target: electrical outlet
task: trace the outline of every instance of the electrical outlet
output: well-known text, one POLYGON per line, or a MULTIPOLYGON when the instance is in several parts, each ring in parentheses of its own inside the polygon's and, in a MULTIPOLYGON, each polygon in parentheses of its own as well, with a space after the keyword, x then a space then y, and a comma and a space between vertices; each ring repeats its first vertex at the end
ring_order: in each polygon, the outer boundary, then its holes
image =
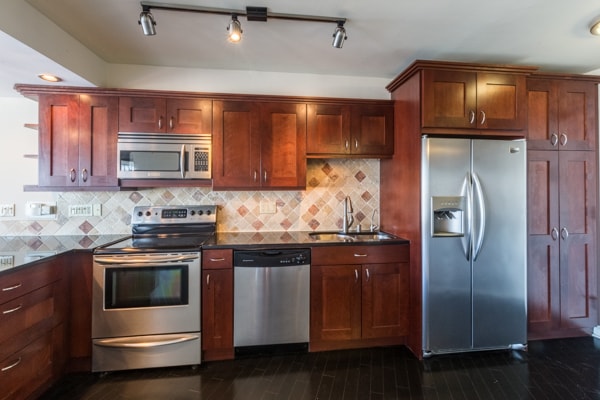
POLYGON ((71 217, 76 217, 93 216, 93 209, 92 205, 69 205, 68 210, 68 216, 71 217))
POLYGON ((13 204, 3 204, 1 205, 0 206, 0 217, 11 217, 15 216, 15 205, 13 204))
POLYGON ((57 207, 55 202, 26 202, 25 207, 25 214, 27 218, 36 219, 56 219, 57 215, 57 207))
POLYGON ((93 216, 102 216, 102 205, 100 204, 93 204, 92 211, 93 216))
POLYGON ((260 203, 260 213, 263 214, 275 214, 277 211, 277 207, 276 202, 272 201, 262 200, 260 203))
POLYGON ((14 264, 14 255, 0 255, 0 267, 12 267, 14 264))

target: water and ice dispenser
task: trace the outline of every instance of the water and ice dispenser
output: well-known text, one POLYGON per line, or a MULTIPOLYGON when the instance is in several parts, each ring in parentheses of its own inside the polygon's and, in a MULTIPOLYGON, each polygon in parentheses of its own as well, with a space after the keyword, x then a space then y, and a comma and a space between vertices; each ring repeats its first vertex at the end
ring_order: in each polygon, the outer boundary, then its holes
POLYGON ((431 198, 432 226, 432 237, 462 237, 465 233, 465 223, 466 199, 462 196, 434 196, 431 198))

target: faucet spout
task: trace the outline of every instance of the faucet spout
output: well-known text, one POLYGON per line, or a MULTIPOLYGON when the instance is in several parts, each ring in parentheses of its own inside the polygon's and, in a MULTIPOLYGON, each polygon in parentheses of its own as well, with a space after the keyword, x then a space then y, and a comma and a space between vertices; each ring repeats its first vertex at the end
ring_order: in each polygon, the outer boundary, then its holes
POLYGON ((352 205, 351 200, 349 196, 346 196, 344 200, 343 207, 343 223, 342 232, 344 233, 348 233, 350 227, 353 223, 354 221, 352 205))

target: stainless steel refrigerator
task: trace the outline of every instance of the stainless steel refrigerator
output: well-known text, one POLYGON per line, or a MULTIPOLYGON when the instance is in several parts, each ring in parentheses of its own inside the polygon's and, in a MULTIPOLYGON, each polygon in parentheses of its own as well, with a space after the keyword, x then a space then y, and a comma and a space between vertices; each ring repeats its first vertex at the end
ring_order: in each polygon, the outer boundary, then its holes
POLYGON ((522 140, 496 140, 424 137, 422 145, 422 189, 423 335, 423 357, 434 354, 508 348, 521 348, 526 345, 527 335, 526 284, 526 142, 522 140))

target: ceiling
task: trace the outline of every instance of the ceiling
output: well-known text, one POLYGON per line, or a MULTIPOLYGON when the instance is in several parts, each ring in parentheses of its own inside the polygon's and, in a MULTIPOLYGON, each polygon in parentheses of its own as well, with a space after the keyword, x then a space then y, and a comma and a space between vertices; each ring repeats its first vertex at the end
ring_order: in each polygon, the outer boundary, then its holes
MULTIPOLYGON (((152 10, 156 23, 157 36, 145 37, 137 22, 141 9, 140 0, 26 0, 29 4, 107 63, 198 68, 285 72, 385 78, 391 80, 415 59, 430 59, 503 64, 534 65, 547 72, 587 73, 600 69, 600 38, 589 35, 589 25, 600 16, 600 3, 596 0, 579 0, 575 2, 560 0, 509 0, 484 2, 477 0, 264 0, 257 2, 251 0, 165 0, 161 2, 243 10, 247 6, 262 6, 274 13, 300 14, 347 18, 346 28, 348 37, 342 49, 335 49, 331 45, 335 24, 271 19, 266 22, 247 21, 245 17, 240 17, 244 33, 242 42, 233 44, 226 41, 226 26, 230 17, 222 15, 156 10, 152 10)), ((16 82, 42 83, 34 77, 43 69, 60 74, 71 74, 69 82, 76 85, 89 85, 83 72, 68 71, 61 66, 61 60, 51 60, 40 54, 41 49, 32 49, 1 33, 0 46, 3 54, 14 55, 0 60, 0 94, 16 82)))

